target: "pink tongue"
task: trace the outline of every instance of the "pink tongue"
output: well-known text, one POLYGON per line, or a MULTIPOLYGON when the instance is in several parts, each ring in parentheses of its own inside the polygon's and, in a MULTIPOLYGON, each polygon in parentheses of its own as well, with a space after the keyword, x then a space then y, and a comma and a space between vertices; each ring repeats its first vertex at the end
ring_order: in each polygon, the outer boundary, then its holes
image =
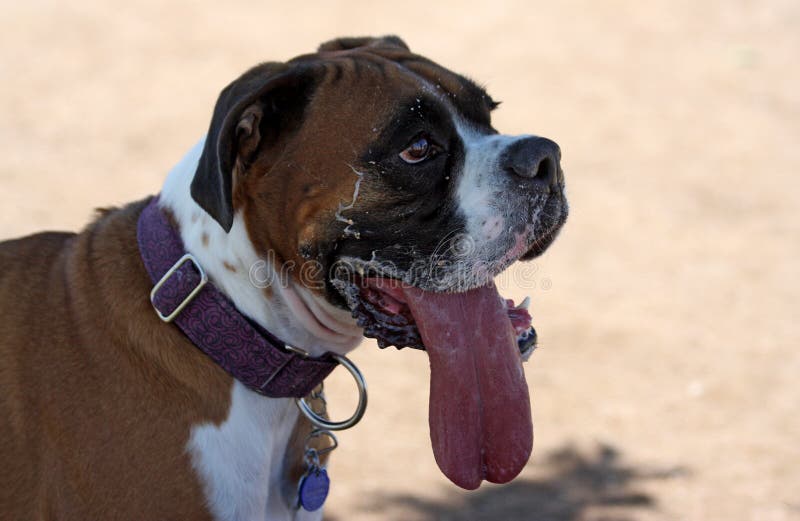
POLYGON ((404 286, 403 291, 428 353, 431 367, 429 418, 430 433, 435 459, 442 472, 457 485, 466 489, 477 489, 483 479, 496 483, 505 483, 517 476, 528 460, 532 449, 533 433, 529 396, 516 339, 504 302, 494 284, 462 293, 435 293, 404 286))

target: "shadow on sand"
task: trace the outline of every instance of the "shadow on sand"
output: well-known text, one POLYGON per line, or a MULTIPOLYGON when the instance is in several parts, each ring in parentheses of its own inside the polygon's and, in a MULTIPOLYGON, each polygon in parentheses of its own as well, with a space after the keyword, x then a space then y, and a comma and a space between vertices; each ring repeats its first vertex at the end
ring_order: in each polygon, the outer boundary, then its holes
POLYGON ((452 499, 433 499, 403 495, 384 495, 365 505, 365 510, 374 513, 376 518, 421 521, 501 520, 506 521, 575 521, 589 519, 596 521, 621 521, 635 519, 635 510, 656 507, 656 500, 649 495, 637 489, 638 482, 649 480, 660 480, 686 476, 687 470, 681 467, 658 469, 633 466, 624 463, 618 450, 608 445, 600 445, 589 456, 570 446, 552 452, 537 464, 543 469, 543 477, 536 479, 518 479, 509 484, 501 486, 483 486, 478 491, 453 494, 452 499))

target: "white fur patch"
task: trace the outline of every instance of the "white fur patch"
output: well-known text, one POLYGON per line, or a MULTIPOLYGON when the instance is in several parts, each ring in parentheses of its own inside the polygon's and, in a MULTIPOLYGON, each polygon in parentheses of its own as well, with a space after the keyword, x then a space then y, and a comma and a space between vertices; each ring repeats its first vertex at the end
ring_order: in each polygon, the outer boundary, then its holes
POLYGON ((510 144, 529 136, 512 136, 497 134, 481 134, 462 123, 456 126, 464 144, 465 156, 463 169, 457 190, 458 205, 466 219, 466 230, 468 235, 479 244, 490 243, 501 236, 504 231, 506 204, 502 197, 501 184, 497 178, 506 175, 498 166, 499 157, 510 144))
POLYGON ((191 455, 194 466, 201 478, 207 499, 207 506, 217 521, 261 521, 318 520, 322 518, 322 509, 313 513, 300 510, 289 504, 283 493, 283 456, 299 413, 293 399, 267 399, 249 390, 237 381, 233 384, 229 416, 219 427, 209 423, 194 426, 187 448, 191 455))
MULTIPOLYGON (((515 244, 511 225, 515 220, 515 208, 520 202, 519 196, 512 198, 508 188, 508 174, 499 163, 501 156, 508 147, 517 141, 533 137, 529 135, 508 135, 479 133, 465 123, 457 122, 457 129, 464 143, 465 155, 464 164, 456 194, 459 208, 466 221, 466 234, 476 246, 467 263, 488 263, 505 264, 500 259, 507 257, 509 247, 515 244)), ((529 220, 529 227, 535 226, 545 196, 532 195, 528 202, 533 210, 533 218, 529 220)))

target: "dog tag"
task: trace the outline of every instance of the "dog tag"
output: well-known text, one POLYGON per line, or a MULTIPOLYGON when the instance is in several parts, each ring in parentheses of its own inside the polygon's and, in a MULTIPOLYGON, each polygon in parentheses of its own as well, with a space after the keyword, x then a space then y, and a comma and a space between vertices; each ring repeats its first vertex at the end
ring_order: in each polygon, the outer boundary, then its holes
POLYGON ((298 496, 299 504, 305 511, 315 511, 322 507, 328 495, 330 484, 330 480, 325 469, 321 469, 317 467, 311 467, 305 475, 301 478, 298 489, 298 496))

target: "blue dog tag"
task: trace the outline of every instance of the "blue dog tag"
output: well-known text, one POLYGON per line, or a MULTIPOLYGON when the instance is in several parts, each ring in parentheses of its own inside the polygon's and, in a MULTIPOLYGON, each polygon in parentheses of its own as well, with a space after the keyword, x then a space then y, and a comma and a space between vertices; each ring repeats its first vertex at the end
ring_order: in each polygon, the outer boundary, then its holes
POLYGON ((328 494, 330 485, 330 480, 325 469, 315 468, 310 468, 308 472, 301 479, 298 489, 298 495, 299 505, 307 511, 315 511, 322 507, 328 494))

